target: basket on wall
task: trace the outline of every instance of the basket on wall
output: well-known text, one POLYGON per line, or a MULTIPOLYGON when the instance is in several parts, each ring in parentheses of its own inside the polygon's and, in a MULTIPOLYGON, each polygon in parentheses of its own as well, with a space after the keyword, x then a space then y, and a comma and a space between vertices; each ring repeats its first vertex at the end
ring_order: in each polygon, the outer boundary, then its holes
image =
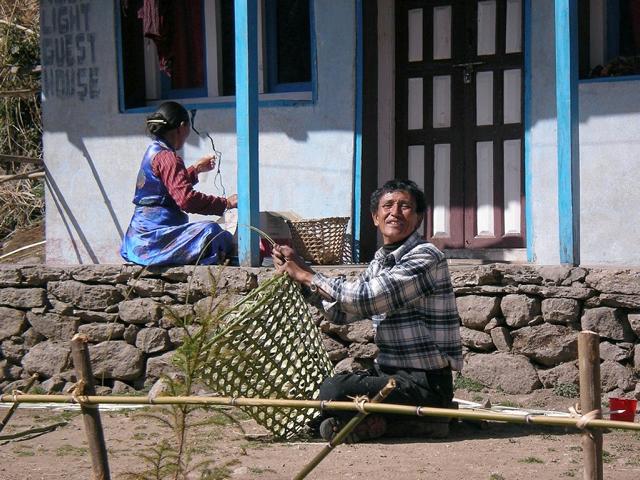
MULTIPOLYGON (((220 324, 203 351, 202 363, 207 366, 198 373, 198 379, 218 394, 225 396, 307 400, 316 399, 321 382, 332 373, 333 366, 322 343, 320 331, 314 322, 298 285, 286 275, 278 275, 262 283, 235 306, 221 315, 220 324)), ((320 415, 318 409, 293 409, 270 407, 239 407, 278 438, 290 438, 301 433, 312 419, 320 415)))
POLYGON ((346 230, 350 217, 328 217, 319 219, 309 219, 297 221, 286 220, 290 230, 293 247, 300 256, 311 263, 324 265, 329 264, 344 264, 346 247, 346 230))

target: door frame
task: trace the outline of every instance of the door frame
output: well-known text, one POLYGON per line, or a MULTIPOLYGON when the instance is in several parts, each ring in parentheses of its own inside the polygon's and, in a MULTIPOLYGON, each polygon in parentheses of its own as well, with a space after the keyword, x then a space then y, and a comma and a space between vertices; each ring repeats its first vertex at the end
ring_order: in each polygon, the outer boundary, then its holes
MULTIPOLYGON (((375 248, 373 240, 378 236, 371 222, 368 204, 370 192, 387 180, 403 173, 395 170, 395 123, 396 119, 395 102, 395 0, 378 0, 374 2, 363 2, 365 46, 364 50, 363 81, 363 143, 361 233, 361 262, 372 258, 375 248)), ((527 248, 474 248, 446 249, 447 255, 452 258, 466 258, 493 261, 514 261, 523 262, 532 259, 531 200, 526 192, 530 192, 530 146, 529 142, 530 120, 530 64, 531 0, 523 0, 523 84, 522 153, 523 157, 522 184, 524 196, 523 215, 523 233, 527 248)))

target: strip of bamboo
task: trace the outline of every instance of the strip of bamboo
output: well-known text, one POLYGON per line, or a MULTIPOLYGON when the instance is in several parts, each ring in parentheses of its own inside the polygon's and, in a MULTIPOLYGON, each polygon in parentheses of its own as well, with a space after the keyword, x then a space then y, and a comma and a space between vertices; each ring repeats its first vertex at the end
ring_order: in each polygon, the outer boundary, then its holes
MULTIPOLYGON (((202 405, 251 406, 303 409, 311 408, 346 411, 356 411, 360 408, 353 402, 323 402, 315 400, 300 400, 228 397, 184 396, 162 396, 151 399, 145 396, 136 397, 128 396, 98 396, 94 395, 75 397, 68 395, 4 394, 0 396, 0 402, 37 403, 50 403, 71 404, 75 403, 98 404, 145 405, 162 405, 179 404, 202 405)), ((445 417, 475 420, 485 420, 509 423, 557 426, 577 427, 582 417, 556 417, 533 414, 520 415, 471 410, 462 410, 389 404, 381 404, 365 403, 361 408, 368 413, 382 413, 436 417, 445 417)), ((607 428, 640 431, 640 423, 625 422, 600 419, 588 420, 588 428, 607 428)))

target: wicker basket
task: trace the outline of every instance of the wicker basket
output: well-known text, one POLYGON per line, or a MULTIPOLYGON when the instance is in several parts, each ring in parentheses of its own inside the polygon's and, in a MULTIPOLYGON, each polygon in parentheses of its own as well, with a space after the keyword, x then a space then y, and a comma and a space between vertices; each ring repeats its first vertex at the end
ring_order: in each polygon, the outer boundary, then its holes
POLYGON ((328 217, 328 218, 293 221, 287 220, 291 235, 293 246, 299 255, 307 261, 316 264, 340 264, 344 262, 346 228, 349 221, 349 217, 328 217))
MULTIPOLYGON (((238 304, 221 316, 222 325, 214 334, 203 352, 205 369, 199 373, 199 380, 217 393, 226 396, 289 399, 312 399, 316 397, 321 382, 332 373, 333 366, 322 343, 320 332, 310 315, 308 306, 301 294, 299 286, 286 275, 279 275, 263 283, 238 304)), ((287 409, 271 407, 239 407, 279 438, 289 438, 300 433, 312 419, 321 413, 315 409, 287 409)))

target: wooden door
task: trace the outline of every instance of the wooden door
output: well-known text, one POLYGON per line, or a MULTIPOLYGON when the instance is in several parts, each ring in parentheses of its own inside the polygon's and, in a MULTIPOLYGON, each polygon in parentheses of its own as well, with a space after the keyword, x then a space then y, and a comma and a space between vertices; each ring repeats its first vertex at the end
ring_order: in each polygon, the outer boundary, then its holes
POLYGON ((477 248, 512 248, 524 246, 523 134, 523 81, 522 0, 403 0, 396 3, 396 176, 412 179, 425 189, 428 207, 423 227, 426 238, 442 249, 477 248))

